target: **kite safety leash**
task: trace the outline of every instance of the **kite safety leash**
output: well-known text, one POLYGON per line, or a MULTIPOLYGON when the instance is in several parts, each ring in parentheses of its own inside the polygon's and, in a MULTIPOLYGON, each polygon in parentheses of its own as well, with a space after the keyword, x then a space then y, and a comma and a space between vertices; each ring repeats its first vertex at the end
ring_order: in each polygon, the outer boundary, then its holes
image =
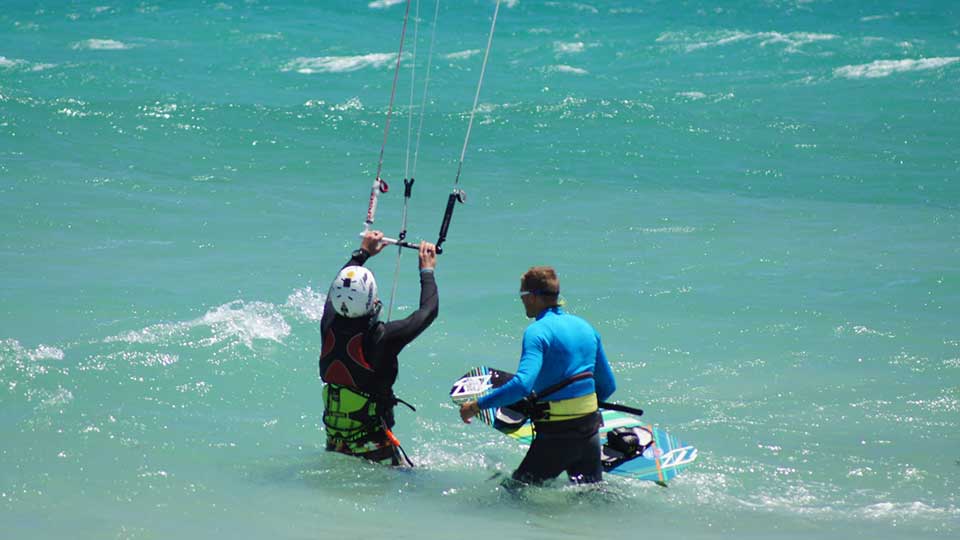
POLYGON ((387 438, 394 450, 396 465, 400 464, 401 458, 405 465, 411 468, 415 468, 414 464, 402 447, 399 440, 387 426, 385 422, 381 418, 381 424, 387 438))

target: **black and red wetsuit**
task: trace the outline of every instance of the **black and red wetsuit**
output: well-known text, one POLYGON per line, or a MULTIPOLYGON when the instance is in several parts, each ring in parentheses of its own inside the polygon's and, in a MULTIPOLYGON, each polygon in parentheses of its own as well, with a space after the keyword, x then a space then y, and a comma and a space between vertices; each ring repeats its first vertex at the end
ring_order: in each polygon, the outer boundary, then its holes
MULTIPOLYGON (((398 374, 398 356, 401 350, 423 332, 437 317, 439 304, 437 286, 432 268, 420 271, 421 294, 419 308, 406 318, 385 323, 378 320, 375 315, 351 319, 339 315, 328 298, 321 319, 322 349, 319 362, 320 375, 326 384, 324 422, 327 428, 327 449, 363 457, 377 461, 394 457, 394 449, 387 438, 384 426, 388 429, 394 426, 393 409, 397 402, 392 389, 398 374), (333 398, 339 399, 343 391, 356 401, 357 395, 367 399, 370 406, 344 413, 338 413, 333 398), (335 423, 337 415, 344 423, 335 423)), ((343 266, 362 266, 369 255, 361 251, 343 266)))

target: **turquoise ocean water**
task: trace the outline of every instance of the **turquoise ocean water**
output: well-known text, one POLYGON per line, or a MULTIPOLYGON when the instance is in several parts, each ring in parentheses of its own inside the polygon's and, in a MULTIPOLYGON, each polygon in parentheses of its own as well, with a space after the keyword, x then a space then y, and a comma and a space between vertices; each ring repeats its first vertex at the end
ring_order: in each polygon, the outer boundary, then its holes
MULTIPOLYGON (((469 201, 458 207, 438 270, 441 317, 403 356, 396 392, 419 410, 399 409, 397 433, 418 468, 400 472, 324 452, 317 360, 320 316, 328 282, 357 243, 381 146, 405 1, 27 1, 5 0, 0 18, 0 537, 108 539, 225 538, 594 538, 664 536, 679 538, 957 538, 960 527, 960 9, 950 1, 504 1, 460 183, 469 201), (516 294, 520 274, 534 263, 556 265, 569 310, 590 320, 600 331, 618 379, 617 401, 645 408, 648 418, 700 448, 699 461, 667 489, 614 477, 598 492, 553 485, 511 497, 490 477, 512 471, 525 450, 486 428, 462 425, 447 395, 451 381, 476 364, 515 368, 525 319, 516 294)), ((441 3, 409 223, 410 237, 434 240, 454 178, 494 6, 491 0, 441 3)), ((411 20, 382 173, 393 189, 381 197, 376 225, 394 237, 399 229, 409 133, 411 66, 415 66, 413 108, 418 112, 435 3, 423 1, 418 26, 411 20)), ((393 317, 408 315, 418 299, 415 256, 403 255, 393 317)), ((387 299, 397 257, 390 249, 371 261, 387 299)))

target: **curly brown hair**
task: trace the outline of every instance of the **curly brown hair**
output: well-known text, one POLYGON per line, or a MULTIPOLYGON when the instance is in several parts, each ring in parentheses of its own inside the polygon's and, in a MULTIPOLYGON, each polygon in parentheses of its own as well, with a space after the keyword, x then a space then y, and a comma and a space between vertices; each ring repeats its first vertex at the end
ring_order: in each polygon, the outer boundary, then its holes
POLYGON ((559 295, 559 279, 553 267, 549 266, 533 266, 521 278, 521 290, 530 291, 536 294, 544 296, 555 296, 559 295))

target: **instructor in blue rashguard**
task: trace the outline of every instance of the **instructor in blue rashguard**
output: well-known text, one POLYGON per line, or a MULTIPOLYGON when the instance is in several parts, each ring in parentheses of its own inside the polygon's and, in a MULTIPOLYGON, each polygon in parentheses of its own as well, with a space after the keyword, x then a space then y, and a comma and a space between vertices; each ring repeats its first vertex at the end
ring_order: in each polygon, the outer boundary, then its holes
POLYGON ((616 384, 597 332, 585 320, 565 312, 559 305, 559 280, 553 267, 537 266, 529 269, 521 278, 520 295, 528 317, 537 319, 524 332, 521 358, 516 375, 505 384, 478 401, 470 401, 461 405, 460 416, 467 424, 480 410, 512 405, 525 398, 531 401, 536 435, 525 457, 513 475, 513 479, 526 483, 541 483, 565 472, 574 483, 592 483, 602 480, 601 447, 598 431, 601 424, 598 401, 604 401, 614 393, 616 384), (563 387, 537 399, 545 390, 559 385, 563 387))

